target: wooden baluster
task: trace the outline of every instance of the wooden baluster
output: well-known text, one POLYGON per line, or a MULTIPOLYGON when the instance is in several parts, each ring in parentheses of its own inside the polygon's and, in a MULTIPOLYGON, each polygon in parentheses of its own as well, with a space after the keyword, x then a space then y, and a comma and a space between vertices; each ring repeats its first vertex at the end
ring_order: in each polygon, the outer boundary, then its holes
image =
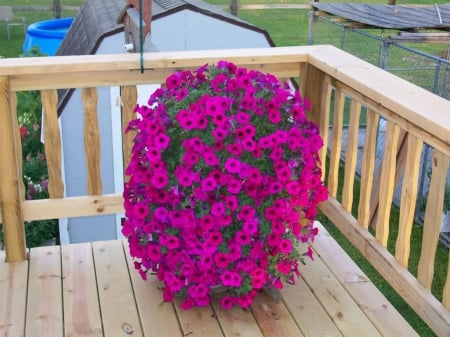
POLYGON ((330 159, 330 163, 328 181, 328 188, 329 194, 336 199, 338 187, 338 176, 340 161, 340 156, 342 145, 343 111, 344 113, 345 94, 338 86, 335 91, 335 97, 333 118, 332 139, 331 144, 330 159))
POLYGON ((345 161, 345 171, 342 196, 342 206, 350 213, 352 209, 354 191, 353 190, 355 177, 358 147, 359 129, 359 123, 361 108, 361 103, 355 99, 351 99, 350 116, 347 138, 345 161))
POLYGON ((380 186, 379 201, 378 214, 376 226, 376 239, 386 248, 389 234, 389 221, 395 183, 396 156, 400 130, 398 126, 391 121, 387 121, 386 137, 385 144, 384 155, 382 163, 381 172, 380 186))
POLYGON ((405 172, 402 185, 402 190, 399 225, 399 231, 396 243, 396 247, 395 254, 396 258, 404 267, 408 268, 408 263, 410 251, 410 242, 416 202, 417 198, 419 175, 420 161, 423 143, 424 142, 411 134, 408 134, 407 139, 407 149, 405 165, 405 172))
POLYGON ((379 120, 379 114, 371 109, 368 109, 366 115, 366 123, 367 121, 365 140, 362 159, 361 174, 361 182, 360 197, 358 211, 358 221, 365 228, 369 227, 371 213, 370 210, 370 203, 375 164, 377 132, 379 120))
POLYGON ((0 77, 0 119, 3 123, 0 123, 0 205, 2 212, 3 230, 6 249, 6 260, 10 262, 26 260, 26 249, 22 206, 23 200, 21 160, 17 157, 22 152, 17 148, 22 145, 18 141, 20 138, 15 107, 12 106, 15 101, 9 89, 9 82, 7 77, 0 77))
POLYGON ((450 257, 448 261, 447 271, 447 275, 446 280, 443 291, 443 298, 442 302, 446 309, 450 310, 450 257))
POLYGON ((58 98, 56 90, 41 90, 41 95, 44 117, 44 144, 49 177, 48 188, 50 198, 60 198, 64 196, 64 186, 61 171, 61 142, 57 111, 57 102, 58 98))
POLYGON ((82 98, 84 106, 84 143, 88 177, 87 186, 89 195, 98 195, 102 194, 102 184, 100 172, 100 137, 97 112, 98 93, 96 88, 82 88, 82 98))
MULTIPOLYGON (((394 182, 395 180, 394 187, 400 182, 404 172, 406 159, 407 142, 406 137, 407 134, 405 130, 401 129, 400 131, 397 149, 395 175, 394 182)), ((379 202, 378 197, 380 193, 381 179, 381 170, 379 170, 376 175, 373 179, 373 188, 371 193, 370 216, 370 221, 369 226, 375 229, 377 220, 378 204, 379 202)))
MULTIPOLYGON (((131 154, 135 132, 130 130, 125 135, 124 131, 127 126, 131 120, 135 117, 134 110, 137 103, 137 91, 136 86, 121 86, 122 108, 122 120, 123 158, 124 161, 123 166, 125 171, 130 161, 131 154)), ((128 181, 128 177, 124 174, 124 182, 128 181)))
MULTIPOLYGON (((22 143, 20 132, 14 132, 14 133, 16 137, 16 144, 19 144, 16 147, 18 166, 20 170, 20 177, 22 177, 23 178, 18 181, 19 186, 20 194, 24 200, 25 193, 25 189, 22 170, 23 170, 23 166, 22 143)), ((13 122, 14 125, 18 125, 17 112, 17 96, 18 95, 14 94, 10 96, 10 110, 12 114, 13 122)))
POLYGON ((434 265, 435 257, 440 231, 445 190, 446 184, 447 173, 450 161, 448 156, 435 149, 432 161, 432 172, 425 213, 421 253, 418 268, 418 279, 426 288, 430 290, 432 284, 434 272, 434 265))
POLYGON ((323 82, 322 92, 319 127, 320 134, 323 140, 324 145, 319 151, 319 156, 321 163, 322 174, 321 178, 323 182, 325 178, 326 166, 325 168, 326 162, 327 150, 329 135, 330 114, 331 104, 331 96, 333 88, 332 89, 331 81, 329 76, 325 76, 324 83, 323 82))

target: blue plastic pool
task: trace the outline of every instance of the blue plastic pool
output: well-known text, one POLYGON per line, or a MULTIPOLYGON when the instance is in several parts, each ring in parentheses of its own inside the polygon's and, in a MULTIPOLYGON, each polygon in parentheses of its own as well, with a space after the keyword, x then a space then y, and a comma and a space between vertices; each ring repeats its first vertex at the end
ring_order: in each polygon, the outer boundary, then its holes
POLYGON ((55 54, 67 31, 75 18, 63 18, 61 19, 54 19, 37 22, 29 25, 27 29, 27 33, 23 45, 23 51, 26 52, 35 46, 38 46, 41 53, 44 53, 50 56, 55 54))

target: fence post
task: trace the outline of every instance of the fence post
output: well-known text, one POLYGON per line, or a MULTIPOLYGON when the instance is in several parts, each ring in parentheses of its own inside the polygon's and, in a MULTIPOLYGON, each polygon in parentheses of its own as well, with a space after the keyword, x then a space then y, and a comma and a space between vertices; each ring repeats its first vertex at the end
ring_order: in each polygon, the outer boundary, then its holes
POLYGON ((389 47, 391 43, 385 39, 382 39, 382 48, 379 63, 379 67, 385 70, 386 70, 388 57, 389 47))
POLYGON ((441 61, 437 60, 439 61, 436 61, 436 65, 435 72, 433 88, 433 93, 434 93, 443 97, 444 92, 443 91, 441 95, 439 92, 439 80, 441 68, 441 61))
POLYGON ((4 241, 6 249, 6 260, 10 262, 26 260, 26 251, 22 205, 23 200, 22 181, 21 158, 17 155, 22 153, 16 149, 20 146, 20 139, 18 132, 17 117, 15 111, 15 104, 13 107, 8 78, 4 76, 0 78, 0 119, 2 122, 0 124, 0 205, 3 225, 4 241))

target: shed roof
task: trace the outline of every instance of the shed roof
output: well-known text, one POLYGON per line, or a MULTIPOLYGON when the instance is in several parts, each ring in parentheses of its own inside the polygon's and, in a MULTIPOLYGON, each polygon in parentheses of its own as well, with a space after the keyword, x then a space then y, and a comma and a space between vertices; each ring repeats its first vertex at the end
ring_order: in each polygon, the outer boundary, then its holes
MULTIPOLYGON (((79 12, 67 33, 58 50, 56 55, 80 55, 95 54, 101 42, 104 38, 122 31, 124 26, 116 21, 127 4, 126 0, 86 0, 81 7, 79 12)), ((267 32, 231 14, 226 12, 215 6, 206 3, 200 0, 152 0, 152 21, 186 9, 201 13, 205 15, 261 33, 265 36, 270 45, 274 44, 267 32)))
POLYGON ((450 4, 440 5, 416 6, 385 5, 379 4, 345 3, 330 3, 314 2, 311 6, 315 9, 359 23, 375 27, 382 28, 403 30, 418 29, 450 29, 450 4))

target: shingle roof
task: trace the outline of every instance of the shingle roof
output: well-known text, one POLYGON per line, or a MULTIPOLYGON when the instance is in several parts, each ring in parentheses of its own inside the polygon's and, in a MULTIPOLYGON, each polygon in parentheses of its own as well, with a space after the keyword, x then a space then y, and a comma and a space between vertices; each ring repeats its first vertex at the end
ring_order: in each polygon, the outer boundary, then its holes
MULTIPOLYGON (((80 55, 95 54, 101 42, 104 38, 122 31, 124 26, 116 21, 127 4, 126 0, 86 0, 81 7, 79 12, 67 33, 58 50, 56 55, 80 55)), ((267 32, 231 14, 226 12, 215 6, 206 3, 200 0, 152 0, 152 21, 182 10, 188 9, 194 11, 261 33, 265 36, 270 45, 274 45, 267 32)))
POLYGON ((375 4, 349 3, 330 3, 314 2, 312 4, 313 8, 334 15, 347 19, 351 21, 361 23, 375 27, 403 30, 412 29, 448 29, 450 26, 450 4, 422 6, 407 6, 375 4))
POLYGON ((65 37, 57 51, 56 55, 83 55, 95 53, 102 39, 110 35, 114 34, 123 30, 123 25, 116 23, 117 17, 126 4, 125 0, 86 0, 80 8, 80 9, 65 37))

